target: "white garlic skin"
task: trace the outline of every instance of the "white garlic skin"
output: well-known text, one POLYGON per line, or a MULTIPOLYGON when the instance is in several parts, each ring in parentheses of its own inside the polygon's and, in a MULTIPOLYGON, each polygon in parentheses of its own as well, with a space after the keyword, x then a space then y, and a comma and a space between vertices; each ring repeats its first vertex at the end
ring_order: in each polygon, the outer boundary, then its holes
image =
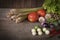
POLYGON ((45 18, 43 17, 39 17, 39 22, 41 23, 45 22, 45 18))
POLYGON ((51 18, 51 14, 46 14, 45 17, 45 19, 47 19, 51 18))

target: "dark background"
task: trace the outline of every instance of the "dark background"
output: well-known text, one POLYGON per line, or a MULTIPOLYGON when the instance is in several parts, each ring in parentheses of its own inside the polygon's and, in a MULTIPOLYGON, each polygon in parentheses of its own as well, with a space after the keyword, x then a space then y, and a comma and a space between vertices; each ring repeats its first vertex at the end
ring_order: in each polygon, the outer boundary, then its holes
POLYGON ((47 38, 49 37, 45 35, 41 36, 32 36, 31 31, 32 28, 34 28, 34 25, 39 25, 41 24, 37 22, 35 23, 31 23, 27 21, 25 21, 21 23, 17 24, 9 20, 8 19, 6 16, 10 9, 11 8, 33 8, 31 7, 35 8, 33 7, 38 7, 42 5, 44 1, 45 0, 0 0, 0 40, 59 40, 60 37, 57 37, 60 35, 55 36, 51 38, 47 38))
POLYGON ((44 0, 0 0, 0 8, 28 8, 26 7, 30 8, 33 7, 37 7, 41 6, 44 0))

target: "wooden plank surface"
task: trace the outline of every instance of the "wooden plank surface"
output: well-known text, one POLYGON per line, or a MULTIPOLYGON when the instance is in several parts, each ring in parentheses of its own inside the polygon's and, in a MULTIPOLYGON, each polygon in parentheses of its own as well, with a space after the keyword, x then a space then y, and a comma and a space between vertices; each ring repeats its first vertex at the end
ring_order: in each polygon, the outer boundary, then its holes
POLYGON ((44 0, 0 0, 0 8, 26 8, 37 7, 41 6, 44 0))

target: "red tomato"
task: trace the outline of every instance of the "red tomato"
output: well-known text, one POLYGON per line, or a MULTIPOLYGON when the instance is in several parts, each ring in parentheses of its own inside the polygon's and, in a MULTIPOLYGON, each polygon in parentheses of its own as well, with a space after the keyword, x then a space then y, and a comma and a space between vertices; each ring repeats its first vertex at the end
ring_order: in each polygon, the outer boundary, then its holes
POLYGON ((45 10, 41 9, 37 11, 37 12, 39 16, 43 16, 44 17, 46 13, 45 10))
POLYGON ((28 16, 28 20, 31 22, 36 22, 38 20, 38 16, 36 12, 31 12, 28 16))

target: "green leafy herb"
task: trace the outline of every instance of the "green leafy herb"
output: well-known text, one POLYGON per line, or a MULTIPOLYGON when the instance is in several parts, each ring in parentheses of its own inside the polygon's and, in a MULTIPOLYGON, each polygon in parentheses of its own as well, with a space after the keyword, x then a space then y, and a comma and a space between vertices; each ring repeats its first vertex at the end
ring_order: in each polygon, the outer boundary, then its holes
POLYGON ((60 0, 45 0, 42 7, 47 10, 47 13, 58 13, 60 16, 60 0))

